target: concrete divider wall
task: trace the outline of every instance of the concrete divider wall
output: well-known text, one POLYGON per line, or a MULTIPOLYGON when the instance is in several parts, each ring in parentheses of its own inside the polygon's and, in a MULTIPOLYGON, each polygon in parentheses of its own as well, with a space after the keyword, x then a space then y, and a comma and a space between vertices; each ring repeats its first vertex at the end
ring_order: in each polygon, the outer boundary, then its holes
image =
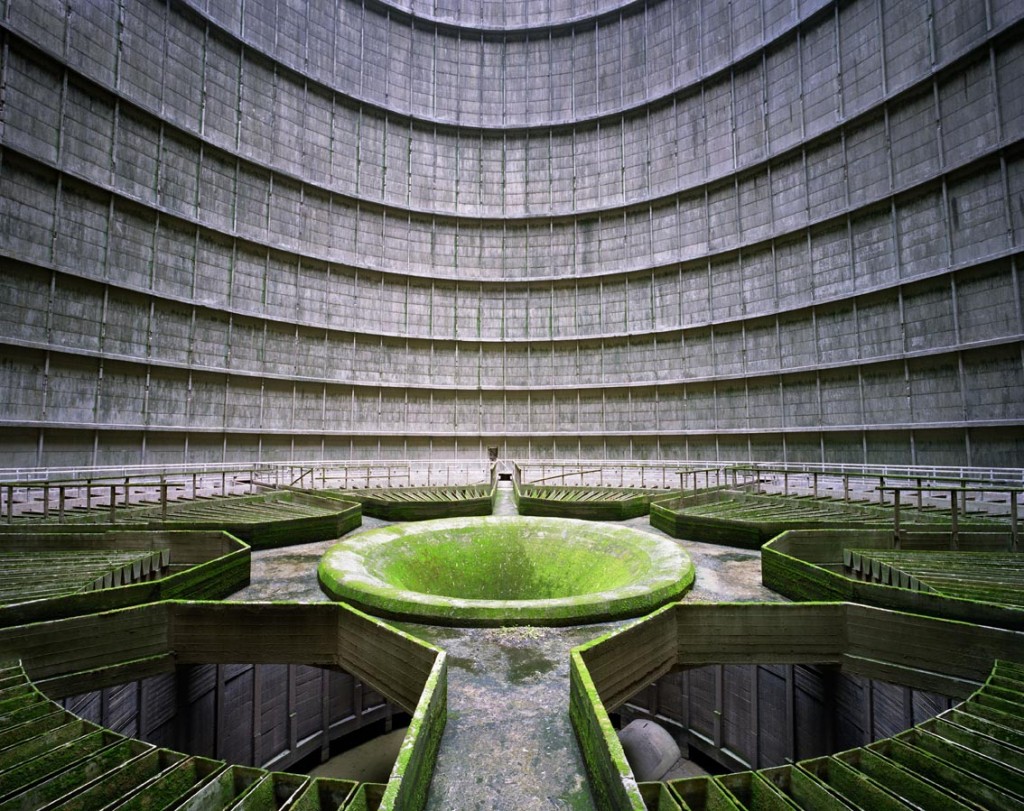
POLYGON ((171 640, 173 603, 164 602, 94 614, 0 629, 0 654, 7 660, 21 660, 29 677, 55 698, 171 670, 174 665, 171 640))
POLYGON ((22 660, 27 674, 56 698, 169 671, 176 665, 193 663, 292 662, 339 667, 360 677, 414 715, 382 806, 388 809, 421 809, 446 717, 446 666, 443 652, 343 604, 241 603, 168 602, 0 630, 0 655, 5 661, 22 660))
POLYGON ((839 663, 845 648, 845 605, 837 603, 819 603, 713 604, 676 605, 676 666, 685 666, 718 663, 839 663))
MULTIPOLYGON (((1024 613, 1017 608, 901 588, 856 579, 843 571, 843 548, 891 550, 893 543, 892 531, 793 530, 781 534, 762 547, 762 582, 768 587, 793 600, 842 600, 890 609, 1015 630, 1024 630, 1024 613)), ((1005 551, 1008 546, 1008 533, 960 533, 959 548, 966 551, 1005 551)), ((948 549, 950 535, 915 531, 905 534, 902 549, 948 549)))
POLYGON ((601 637, 577 649, 599 692, 600 699, 609 708, 615 707, 636 691, 636 684, 650 683, 668 671, 674 664, 677 655, 673 611, 674 605, 662 608, 623 629, 601 637), (640 651, 643 655, 637 656, 629 651, 640 651))
POLYGON ((571 652, 570 673, 570 716, 590 780, 591 793, 601 808, 642 811, 645 807, 636 787, 636 782, 589 671, 579 650, 571 652))
POLYGON ((82 532, 82 527, 69 528, 65 525, 56 532, 41 526, 22 532, 16 530, 0 534, 0 548, 9 551, 63 551, 85 549, 168 550, 170 563, 165 574, 158 579, 85 592, 66 594, 47 599, 38 599, 0 607, 0 626, 12 626, 110 610, 168 599, 217 599, 225 597, 249 584, 251 556, 249 546, 225 532, 124 532, 118 531, 82 532))
POLYGON ((573 651, 571 714, 590 777, 609 809, 644 808, 607 712, 651 682, 650 673, 662 674, 672 668, 715 663, 839 663, 846 672, 964 698, 983 684, 997 658, 1019 659, 1024 645, 1024 633, 970 625, 846 603, 682 604, 671 605, 619 633, 610 634, 573 651), (652 624, 651 639, 647 645, 637 644, 646 623, 652 624), (617 658, 629 662, 628 673, 611 666, 617 658), (674 643, 677 652, 666 657, 665 645, 674 643))

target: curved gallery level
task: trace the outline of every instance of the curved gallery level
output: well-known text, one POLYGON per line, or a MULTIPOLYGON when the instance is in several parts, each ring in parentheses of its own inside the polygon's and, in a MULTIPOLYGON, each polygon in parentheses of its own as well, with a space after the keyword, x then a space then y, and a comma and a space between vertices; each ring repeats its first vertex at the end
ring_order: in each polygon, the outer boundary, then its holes
POLYGON ((1014 2, 812 2, 549 4, 460 4, 455 9, 396 3, 229 3, 33 4, 12 0, 4 5, 0 201, 2 443, 12 465, 209 462, 261 459, 477 457, 496 445, 504 456, 1013 465, 1023 448, 1020 281, 1022 12, 1014 2))

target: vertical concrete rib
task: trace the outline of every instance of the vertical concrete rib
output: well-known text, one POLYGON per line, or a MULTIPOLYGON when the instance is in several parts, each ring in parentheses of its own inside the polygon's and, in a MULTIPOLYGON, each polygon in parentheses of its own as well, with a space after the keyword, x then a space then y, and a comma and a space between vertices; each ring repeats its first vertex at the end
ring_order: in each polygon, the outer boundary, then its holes
POLYGON ((1024 14, 1019 3, 934 0, 928 8, 903 0, 815 1, 782 15, 760 1, 733 2, 461 3, 454 12, 420 1, 289 5, 143 1, 112 7, 10 3, 0 24, 0 260, 1 446, 12 465, 205 461, 408 452, 477 457, 496 443, 508 454, 632 455, 988 465, 1018 465, 1024 445, 1020 252, 1023 152, 1024 14))

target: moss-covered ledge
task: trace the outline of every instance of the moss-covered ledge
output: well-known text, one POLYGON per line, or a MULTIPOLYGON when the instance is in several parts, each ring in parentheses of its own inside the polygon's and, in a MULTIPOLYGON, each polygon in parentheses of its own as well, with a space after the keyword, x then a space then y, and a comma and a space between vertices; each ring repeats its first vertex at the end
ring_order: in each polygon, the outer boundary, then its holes
POLYGON ((605 707, 605 699, 596 687, 592 673, 586 662, 588 652, 612 643, 621 654, 603 665, 595 665, 595 673, 606 684, 651 682, 668 672, 675 658, 675 622, 672 605, 668 605, 623 628, 614 630, 572 650, 570 654, 570 717, 590 779, 592 792, 599 808, 644 811, 646 805, 605 707), (643 656, 629 655, 634 646, 640 646, 643 656), (634 670, 636 664, 643 670, 641 674, 634 670))
MULTIPOLYGON (((682 496, 660 498, 650 506, 651 525, 674 537, 747 548, 758 548, 772 538, 788 530, 818 529, 837 530, 859 527, 867 531, 893 529, 895 516, 892 505, 852 503, 829 499, 813 499, 797 496, 759 494, 727 489, 715 489, 682 496)), ((915 508, 905 505, 901 511, 903 530, 942 530, 948 532, 951 525, 951 515, 941 511, 915 508)), ((995 538, 1009 539, 1009 528, 1003 520, 973 513, 959 517, 960 532, 992 533, 995 538)))
POLYGON ((674 493, 677 499, 679 492, 644 488, 628 488, 558 485, 524 484, 514 481, 513 497, 521 515, 558 517, 600 521, 620 521, 648 514, 653 499, 667 499, 674 493))
POLYGON ((312 491, 317 495, 349 500, 360 503, 364 515, 391 521, 415 521, 467 516, 483 516, 492 514, 496 490, 494 483, 457 486, 407 487, 335 491, 324 490, 312 491))
MULTIPOLYGON (((312 781, 308 778, 210 761, 201 773, 189 770, 178 798, 201 783, 211 791, 227 791, 232 798, 251 791, 292 798, 282 807, 316 809, 329 799, 331 808, 418 811, 424 806, 441 736, 446 722, 447 682, 446 656, 441 650, 345 604, 329 604, 165 602, 0 630, 0 661, 24 661, 25 671, 38 677, 50 696, 59 697, 169 671, 178 664, 281 663, 299 663, 341 668, 354 674, 414 715, 386 788, 340 780, 347 786, 342 807, 329 789, 340 781, 312 781)), ((125 738, 90 724, 74 737, 88 737, 80 746, 108 745, 124 740, 124 758, 114 758, 103 771, 63 787, 60 796, 98 778, 115 777, 128 760, 150 749, 165 761, 187 757, 125 738)), ((20 734, 5 727, 24 717, 5 711, 23 708, 4 707, 3 685, 15 686, 11 701, 28 693, 32 705, 47 700, 13 671, 0 672, 0 737, 20 734)), ((33 789, 41 777, 30 770, 16 773, 0 762, 0 799, 33 789), (14 781, 20 773, 28 782, 14 781)), ((140 783, 123 786, 132 796, 149 788, 140 783)), ((32 728, 21 728, 31 750, 32 728)))
MULTIPOLYGON (((945 807, 956 808, 957 792, 971 779, 972 800, 987 798, 989 807, 1004 807, 1017 796, 1006 778, 1024 787, 1024 755, 1018 730, 1024 707, 1024 663, 1024 642, 1024 633, 984 627, 846 603, 748 603, 724 604, 674 603, 626 627, 572 650, 570 666, 570 714, 599 807, 608 811, 634 811, 665 807, 733 809, 752 807, 791 807, 791 791, 804 791, 807 782, 828 783, 820 769, 869 773, 877 757, 901 756, 906 773, 893 784, 898 787, 914 781, 913 747, 941 747, 969 758, 962 746, 991 746, 983 738, 996 732, 1010 761, 990 771, 1005 782, 985 785, 970 772, 938 766, 925 778, 946 780, 930 798, 947 800, 945 807), (955 720, 983 734, 957 732, 956 747, 934 742, 937 724, 930 720, 907 733, 832 757, 718 778, 697 778, 665 784, 661 789, 637 784, 607 713, 660 675, 672 669, 715 663, 757 664, 764 663, 838 663, 846 671, 870 678, 880 678, 972 699, 948 712, 955 720), (754 797, 772 799, 766 806, 754 797)), ((911 803, 900 804, 898 791, 887 808, 913 808, 911 803)))
MULTIPOLYGON (((761 560, 763 585, 793 600, 839 600, 1016 630, 1024 630, 1024 606, 1004 601, 996 590, 975 589, 967 593, 944 593, 940 591, 917 590, 891 583, 873 582, 855 577, 844 565, 846 550, 859 550, 862 555, 870 555, 870 550, 887 551, 894 549, 892 531, 818 529, 786 531, 763 546, 761 560)), ((952 573, 956 567, 949 564, 959 553, 949 551, 949 532, 912 531, 902 535, 902 551, 920 553, 941 552, 945 567, 952 573)), ((995 553, 1006 549, 1006 539, 997 533, 965 533, 959 536, 960 551, 966 557, 983 553, 995 553)), ((1006 585, 1020 588, 1020 572, 1006 567, 1006 585)))
MULTIPOLYGON (((55 556, 29 580, 23 575, 21 579, 24 589, 0 601, 0 627, 36 622, 104 611, 166 599, 214 599, 226 597, 249 583, 251 559, 250 546, 226 532, 206 531, 100 531, 78 525, 50 533, 45 526, 0 534, 0 552, 22 552, 33 555, 43 552, 55 556), (159 571, 139 575, 97 590, 76 590, 72 572, 65 572, 60 559, 66 555, 66 566, 74 568, 77 553, 102 550, 139 551, 162 555, 167 560, 159 571), (50 595, 29 588, 37 581, 67 581, 67 589, 55 587, 50 595)), ((5 574, 0 560, 0 577, 5 574)))
POLYGON ((688 555, 676 544, 636 530, 569 519, 505 517, 451 519, 386 527, 359 534, 331 547, 319 563, 318 578, 326 594, 382 616, 447 625, 568 625, 641 615, 684 594, 693 583, 694 569, 688 555))

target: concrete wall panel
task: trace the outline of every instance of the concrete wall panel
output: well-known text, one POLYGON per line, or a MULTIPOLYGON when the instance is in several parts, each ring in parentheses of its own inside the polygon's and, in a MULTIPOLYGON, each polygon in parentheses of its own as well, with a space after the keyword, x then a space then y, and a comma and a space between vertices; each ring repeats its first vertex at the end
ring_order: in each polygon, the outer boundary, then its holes
POLYGON ((107 8, 12 2, 4 35, 0 187, 4 354, 10 354, 7 427, 42 426, 37 460, 82 459, 121 458, 132 441, 148 461, 184 453, 236 454, 248 443, 265 456, 328 452, 370 454, 415 448, 473 454, 484 431, 527 453, 740 455, 891 460, 1005 458, 986 431, 1019 426, 1022 194, 1019 9, 994 3, 990 23, 973 3, 938 2, 932 19, 915 3, 648 4, 621 11, 602 4, 550 4, 526 17, 528 3, 412 9, 417 21, 349 1, 330 7, 142 2, 115 19, 107 8))

